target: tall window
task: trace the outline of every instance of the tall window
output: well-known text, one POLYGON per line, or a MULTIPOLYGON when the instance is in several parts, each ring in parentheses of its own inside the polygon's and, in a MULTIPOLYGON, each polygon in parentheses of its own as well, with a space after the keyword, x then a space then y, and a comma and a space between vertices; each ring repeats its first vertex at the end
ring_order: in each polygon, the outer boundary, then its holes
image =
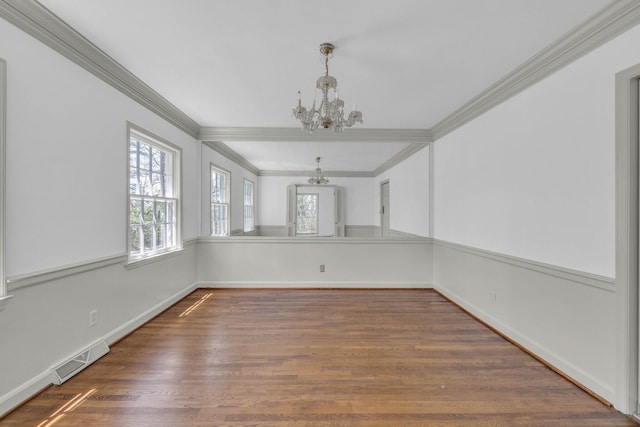
POLYGON ((146 258, 180 248, 179 205, 180 149, 168 143, 150 135, 130 125, 129 130, 129 236, 129 258, 133 260, 146 258))
POLYGON ((211 168, 211 236, 228 236, 230 227, 229 203, 230 199, 230 173, 221 169, 217 168, 212 165, 211 168))
POLYGON ((255 227, 254 214, 254 183, 244 178, 244 224, 243 231, 248 232, 253 231, 255 227))
POLYGON ((297 209, 296 232, 298 234, 318 234, 318 194, 305 194, 299 193, 297 196, 297 209))

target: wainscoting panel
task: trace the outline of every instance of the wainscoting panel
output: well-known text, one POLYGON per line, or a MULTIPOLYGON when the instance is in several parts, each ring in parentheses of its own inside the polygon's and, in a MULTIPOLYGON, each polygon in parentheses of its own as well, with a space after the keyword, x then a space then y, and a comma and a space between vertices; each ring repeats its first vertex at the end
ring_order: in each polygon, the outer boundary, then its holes
POLYGON ((586 387, 610 402, 615 402, 616 361, 616 297, 613 279, 521 259, 450 243, 435 240, 434 245, 434 288, 468 311, 586 387))
POLYGON ((432 287, 432 244, 430 239, 289 238, 203 238, 199 240, 198 259, 198 281, 201 286, 220 287, 418 287, 432 287), (322 264, 326 271, 320 272, 322 264))
POLYGON ((197 245, 192 242, 181 251, 156 261, 133 268, 125 268, 126 255, 104 259, 10 279, 9 290, 14 297, 1 313, 0 330, 1 347, 0 362, 0 416, 52 383, 53 368, 93 343, 103 339, 110 345, 142 325, 195 289, 196 255, 197 245), (97 324, 90 326, 90 313, 97 309, 97 324))

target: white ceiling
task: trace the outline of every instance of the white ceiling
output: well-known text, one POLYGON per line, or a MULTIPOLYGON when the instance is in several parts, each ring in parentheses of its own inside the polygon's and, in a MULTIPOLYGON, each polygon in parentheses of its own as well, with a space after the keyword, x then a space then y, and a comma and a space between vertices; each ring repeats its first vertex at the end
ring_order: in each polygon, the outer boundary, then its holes
MULTIPOLYGON (((298 127, 290 112, 297 101, 297 90, 303 91, 303 105, 311 104, 316 79, 324 72, 318 47, 321 42, 333 42, 337 48, 329 65, 331 74, 337 78, 341 96, 349 108, 356 102, 364 117, 363 128, 384 129, 429 129, 479 93, 608 4, 608 0, 328 0, 320 2, 296 0, 39 0, 42 4, 201 125, 217 127, 298 127)), ((404 148, 407 143, 296 143, 223 141, 261 170, 313 169, 315 156, 323 155, 323 170, 372 170, 404 148), (348 151, 340 154, 345 144, 350 144, 348 151)))

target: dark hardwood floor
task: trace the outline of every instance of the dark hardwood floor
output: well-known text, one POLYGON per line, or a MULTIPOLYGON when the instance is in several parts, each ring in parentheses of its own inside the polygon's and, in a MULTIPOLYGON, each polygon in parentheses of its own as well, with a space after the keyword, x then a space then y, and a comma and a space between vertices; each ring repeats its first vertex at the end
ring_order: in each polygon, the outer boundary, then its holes
POLYGON ((219 290, 199 289, 111 348, 110 353, 63 385, 51 387, 0 421, 3 426, 333 426, 632 426, 639 425, 584 392, 477 321, 432 290, 219 290))

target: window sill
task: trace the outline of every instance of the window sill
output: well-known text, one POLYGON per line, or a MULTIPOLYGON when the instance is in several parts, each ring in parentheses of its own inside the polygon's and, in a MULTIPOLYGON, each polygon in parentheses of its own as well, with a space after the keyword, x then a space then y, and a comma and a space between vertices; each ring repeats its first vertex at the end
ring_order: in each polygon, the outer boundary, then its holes
POLYGON ((183 246, 172 250, 155 255, 150 257, 130 260, 123 265, 126 270, 130 270, 150 264, 168 259, 182 254, 183 250, 183 246))
POLYGON ((4 310, 3 309, 6 305, 9 300, 9 299, 13 298, 13 295, 6 295, 8 296, 0 297, 0 311, 4 310))

